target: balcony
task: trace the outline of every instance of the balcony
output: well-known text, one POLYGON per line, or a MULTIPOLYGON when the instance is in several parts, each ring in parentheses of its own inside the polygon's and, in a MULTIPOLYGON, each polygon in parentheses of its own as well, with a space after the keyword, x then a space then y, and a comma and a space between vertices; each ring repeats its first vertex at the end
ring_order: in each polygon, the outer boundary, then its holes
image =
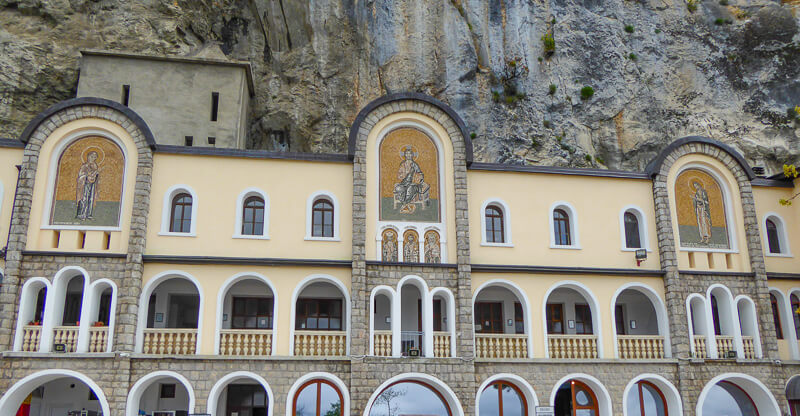
POLYGON ((753 336, 742 336, 743 345, 744 359, 756 359, 757 355, 753 336))
POLYGON ((53 344, 63 344, 65 347, 64 352, 72 353, 76 351, 79 334, 79 326, 57 326, 53 328, 53 344))
POLYGON ((38 352, 40 347, 41 331, 42 327, 39 325, 27 325, 23 327, 23 336, 22 351, 27 352, 38 352))
POLYGON ((97 353, 106 352, 107 348, 109 332, 109 327, 105 326, 95 326, 89 328, 89 341, 88 352, 93 353, 97 353))
POLYGON ((294 355, 299 356, 345 356, 346 352, 346 331, 322 331, 296 330, 294 334, 294 355))
POLYGON ((597 340, 597 335, 558 335, 550 334, 548 337, 549 358, 566 359, 593 359, 598 357, 597 340))
POLYGON ((142 353, 147 354, 170 355, 189 355, 196 354, 197 329, 187 329, 165 328, 156 329, 152 328, 148 328, 144 330, 144 339, 142 353))
POLYGON ((719 358, 727 358, 728 351, 735 351, 736 347, 733 336, 724 336, 718 335, 715 337, 716 343, 717 353, 719 358))
POLYGON ((392 330, 375 330, 373 335, 374 341, 374 355, 379 356, 392 356, 392 330))
POLYGON ((694 358, 698 358, 703 359, 708 358, 706 343, 706 339, 705 336, 700 335, 696 335, 693 337, 694 351, 694 358))
POLYGON ((434 331, 433 335, 434 347, 434 357, 441 358, 446 358, 450 357, 451 348, 450 343, 450 333, 443 331, 434 331))
POLYGON ((656 335, 618 335, 617 339, 619 354, 619 358, 624 359, 662 359, 665 357, 664 342, 664 337, 656 335))
POLYGON ((272 339, 273 335, 272 330, 234 329, 225 329, 220 331, 220 354, 230 356, 268 356, 272 354, 272 339))
POLYGON ((497 359, 506 358, 528 358, 527 334, 484 334, 480 333, 475 334, 476 348, 476 354, 477 358, 497 359))

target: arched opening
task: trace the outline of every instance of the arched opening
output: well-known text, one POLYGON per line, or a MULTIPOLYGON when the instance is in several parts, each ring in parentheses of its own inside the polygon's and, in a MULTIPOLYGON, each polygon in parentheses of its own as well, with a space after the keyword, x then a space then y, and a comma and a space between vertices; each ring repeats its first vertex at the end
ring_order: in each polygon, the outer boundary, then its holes
POLYGON ((619 359, 659 359, 668 356, 669 347, 664 335, 666 331, 666 317, 661 302, 655 303, 653 299, 658 300, 657 296, 648 290, 641 287, 629 287, 619 292, 615 299, 613 314, 619 359))
POLYGON ((88 341, 87 345, 81 345, 80 350, 97 353, 110 351, 112 346, 112 341, 114 318, 114 311, 116 304, 115 286, 111 281, 104 279, 95 282, 91 285, 89 293, 91 298, 88 304, 87 316, 89 320, 88 341))
POLYGON ((597 358, 599 354, 599 343, 597 334, 600 330, 598 312, 595 301, 587 289, 576 284, 566 284, 551 290, 546 298, 545 315, 549 358, 575 359, 580 358, 597 358))
POLYGON ((207 413, 219 416, 267 416, 272 414, 273 400, 272 392, 264 379, 256 374, 242 371, 229 374, 218 381, 211 390, 207 406, 207 413))
POLYGON ((450 314, 451 298, 441 291, 437 293, 435 291, 432 296, 432 308, 431 312, 433 331, 434 357, 451 357, 451 330, 453 326, 453 318, 450 314))
POLYGON ((490 204, 484 209, 485 237, 485 243, 505 243, 505 231, 506 227, 503 208, 496 204, 490 204))
POLYGON ((36 352, 40 351, 42 334, 42 326, 44 322, 46 305, 49 283, 46 279, 40 278, 35 278, 27 280, 21 291, 19 310, 13 349, 15 351, 36 352))
POLYGON ((573 416, 577 415, 586 416, 600 416, 600 408, 596 394, 588 385, 578 380, 572 379, 560 385, 556 393, 554 404, 555 416, 573 416))
POLYGON ((425 331, 426 321, 429 320, 426 302, 426 296, 427 288, 423 285, 416 281, 411 280, 407 283, 401 285, 399 290, 400 300, 400 333, 401 339, 400 344, 401 354, 404 356, 427 356, 430 352, 425 349, 425 331))
POLYGON ((222 289, 222 316, 220 320, 219 347, 219 354, 225 355, 258 356, 271 355, 274 347, 275 297, 272 289, 265 279, 258 276, 242 276, 228 282, 222 289))
POLYGON ((641 233, 639 219, 634 211, 629 210, 624 213, 624 225, 625 247, 630 249, 641 248, 643 239, 641 233))
POLYGON ((691 348, 694 358, 705 358, 709 357, 709 350, 707 346, 707 342, 710 331, 708 327, 708 319, 705 304, 705 299, 699 295, 693 295, 688 301, 689 318, 691 330, 692 340, 691 348))
POLYGON ((473 307, 473 316, 475 332, 476 353, 479 358, 529 358, 528 342, 529 343, 528 303, 521 295, 521 291, 510 285, 499 282, 491 282, 479 288, 474 298, 473 307), (508 349, 502 347, 509 344, 508 349))
POLYGON ((296 296, 294 314, 293 355, 314 356, 343 356, 347 354, 347 307, 348 300, 339 286, 330 279, 313 279, 306 283, 301 283, 299 292, 296 296))
POLYGON ((338 416, 342 414, 344 399, 341 391, 337 385, 329 380, 320 378, 307 381, 298 389, 294 397, 292 407, 292 415, 297 416, 338 416))
POLYGON ((321 197, 314 200, 312 207, 312 230, 311 235, 314 237, 319 237, 332 238, 334 235, 334 204, 327 198, 321 197))
POLYGON ((199 327, 200 305, 201 301, 200 292, 194 282, 185 277, 179 275, 167 277, 162 280, 147 294, 147 305, 146 326, 144 331, 142 352, 148 354, 194 354, 196 350, 199 327))
POLYGON ((452 416, 453 414, 449 404, 441 393, 433 386, 423 381, 415 380, 404 380, 393 383, 385 388, 381 392, 374 400, 368 414, 370 416, 389 416, 406 414, 411 415, 452 416))
POLYGON ((748 298, 743 296, 738 299, 736 303, 737 307, 737 315, 739 319, 739 326, 741 330, 742 350, 744 358, 749 359, 759 358, 762 356, 761 349, 760 337, 758 329, 757 317, 754 303, 748 298))
MULTIPOLYGON (((88 283, 87 278, 81 273, 75 274, 71 271, 67 271, 65 275, 59 276, 56 279, 54 294, 53 311, 51 323, 53 331, 53 348, 58 351, 71 352, 76 352, 78 347, 80 322, 82 318, 84 295, 84 289, 88 283)), ((50 348, 46 344, 44 348, 50 348)))
POLYGON ((46 370, 26 377, 15 384, 0 398, 0 414, 7 415, 65 415, 73 411, 83 411, 110 414, 106 398, 102 390, 89 378, 79 373, 67 370, 46 370))
POLYGON ((791 377, 785 388, 785 394, 789 405, 790 415, 793 416, 800 416, 800 376, 796 375, 791 377))
POLYGON ((655 384, 646 380, 641 380, 635 383, 634 390, 628 393, 628 398, 625 404, 626 408, 626 416, 668 416, 668 407, 666 398, 664 394, 655 384))
POLYGON ((698 416, 715 416, 719 415, 742 416, 779 415, 781 411, 775 399, 765 385, 757 379, 749 375, 729 373, 718 376, 708 382, 698 397, 696 412, 698 416))
POLYGON ((730 293, 721 286, 715 286, 709 292, 710 306, 717 354, 719 358, 729 357, 733 358, 741 356, 738 351, 736 338, 737 334, 737 314, 733 304, 733 300, 730 293))
POLYGON ((796 339, 800 340, 800 313, 798 313, 800 310, 800 298, 794 292, 790 296, 790 310, 793 318, 794 330, 796 339))
POLYGON ((372 305, 372 318, 373 340, 371 354, 378 356, 393 356, 393 351, 392 310, 392 303, 393 293, 389 288, 384 287, 376 290, 373 294, 372 305))
POLYGON ((764 245, 767 256, 789 256, 790 254, 789 242, 786 233, 786 227, 785 223, 781 217, 775 213, 768 213, 764 219, 764 237, 766 240, 764 245))
POLYGON ((484 388, 479 397, 479 403, 478 416, 523 416, 529 414, 527 401, 525 395, 520 388, 513 383, 503 380, 496 380, 484 388))
POLYGON ((169 232, 174 233, 190 233, 192 229, 193 198, 189 193, 181 192, 174 196, 171 202, 170 219, 169 232))
POLYGON ((161 411, 176 415, 186 415, 194 412, 194 392, 187 380, 182 376, 176 373, 165 371, 159 371, 145 376, 138 380, 131 389, 128 397, 127 416, 148 415, 161 411))

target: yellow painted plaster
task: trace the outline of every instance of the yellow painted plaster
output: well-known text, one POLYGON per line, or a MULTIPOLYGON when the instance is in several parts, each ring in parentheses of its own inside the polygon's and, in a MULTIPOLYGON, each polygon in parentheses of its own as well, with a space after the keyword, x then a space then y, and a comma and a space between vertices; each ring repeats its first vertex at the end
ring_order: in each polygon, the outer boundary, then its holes
MULTIPOLYGON (((18 172, 16 168, 22 161, 23 149, 15 148, 0 148, 0 245, 5 246, 8 236, 10 221, 17 181, 18 172)), ((0 268, 5 267, 4 260, 0 260, 0 268)))
POLYGON ((795 253, 800 247, 800 239, 798 239, 800 227, 800 203, 797 202, 789 206, 784 206, 779 203, 780 198, 788 199, 796 192, 796 188, 753 187, 753 191, 763 252, 765 256, 765 264, 767 272, 800 273, 800 261, 795 253), (770 256, 765 227, 765 218, 768 213, 774 213, 779 215, 785 223, 790 255, 786 256, 770 256))

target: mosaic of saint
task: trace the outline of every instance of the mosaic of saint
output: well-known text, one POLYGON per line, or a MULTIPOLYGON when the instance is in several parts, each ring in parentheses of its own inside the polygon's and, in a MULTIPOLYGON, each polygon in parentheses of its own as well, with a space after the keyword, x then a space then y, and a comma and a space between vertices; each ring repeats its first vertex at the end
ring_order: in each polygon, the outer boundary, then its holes
POLYGON ((406 263, 418 263, 420 260, 419 256, 419 238, 417 233, 413 230, 409 230, 404 233, 403 240, 403 261, 406 263))
POLYGON ((422 132, 412 128, 400 128, 389 133, 380 145, 380 220, 435 222, 439 222, 439 207, 440 195, 438 169, 438 155, 436 147, 429 137, 422 132))
POLYGON ((436 231, 430 230, 425 233, 424 250, 425 259, 425 263, 441 263, 441 254, 440 239, 439 235, 436 231))
POLYGON ((382 234, 382 261, 387 262, 398 262, 398 249, 397 232, 392 229, 386 229, 382 234))
POLYGON ((722 190, 714 178, 706 172, 696 169, 690 169, 681 173, 676 179, 675 193, 680 243, 681 247, 700 248, 725 249, 729 248, 728 234, 722 190))
POLYGON ((61 155, 58 164, 51 216, 51 225, 69 225, 114 227, 119 226, 119 221, 124 169, 124 156, 121 149, 112 141, 102 137, 91 136, 79 139, 70 144, 61 155))

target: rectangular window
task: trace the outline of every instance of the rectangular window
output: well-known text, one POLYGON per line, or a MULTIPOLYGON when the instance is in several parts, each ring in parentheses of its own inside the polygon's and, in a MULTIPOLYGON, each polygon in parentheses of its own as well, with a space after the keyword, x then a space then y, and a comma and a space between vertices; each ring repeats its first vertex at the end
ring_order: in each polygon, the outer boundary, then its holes
POLYGON ((576 334, 581 335, 589 335, 593 334, 592 317, 591 310, 589 306, 585 304, 575 304, 575 326, 576 334))
POLYGON ((168 297, 168 309, 166 315, 168 328, 175 328, 194 329, 198 328, 199 300, 199 295, 184 295, 170 294, 168 297))
POLYGON ((442 331, 442 315, 441 310, 442 304, 441 299, 433 299, 433 331, 442 331))
POLYGON ((267 412, 267 407, 266 394, 264 389, 261 385, 253 384, 240 385, 232 384, 227 387, 226 411, 225 415, 254 416, 266 416, 267 412))
POLYGON ((548 334, 564 334, 564 325, 563 304, 546 304, 546 310, 547 330, 548 334))
POLYGON ((217 92, 212 92, 211 111, 211 115, 210 119, 212 122, 216 122, 218 118, 219 98, 219 93, 217 92))
POLYGON ((273 298, 243 297, 234 297, 233 302, 231 328, 236 329, 272 329, 273 323, 272 319, 273 313, 273 298))
POLYGON ((193 144, 193 136, 185 136, 185 145, 188 146, 192 146, 193 144))
POLYGON ((503 320, 502 302, 475 302, 475 324, 478 325, 477 333, 504 333, 503 320))
POLYGON ((770 294, 771 306, 776 334, 777 339, 783 339, 782 327, 780 317, 779 311, 779 307, 777 299, 774 294, 770 294))
POLYGON ((514 320, 515 326, 515 334, 524 334, 525 331, 524 326, 524 316, 523 309, 520 302, 514 302, 515 314, 514 320))
POLYGON ((123 85, 122 88, 122 95, 121 102, 124 106, 128 106, 129 105, 130 93, 130 85, 123 85))
POLYGON ((215 147, 216 138, 214 137, 208 137, 208 145, 213 147, 214 145, 215 147))
POLYGON ((67 293, 65 297, 62 325, 67 326, 76 326, 80 318, 82 297, 82 292, 67 293))
POLYGON ((297 301, 296 322, 296 330, 333 330, 337 331, 342 330, 342 311, 343 304, 341 299, 300 299, 297 301))
POLYGON ((626 329, 624 316, 623 309, 623 305, 615 305, 615 317, 616 335, 626 335, 626 329))
POLYGON ((111 293, 105 293, 101 295, 97 321, 102 322, 104 326, 108 326, 111 310, 110 311, 111 297, 111 293))
POLYGON ((175 384, 160 384, 160 398, 175 398, 176 386, 175 384))
POLYGON ((711 298, 711 302, 712 316, 714 328, 714 332, 716 336, 721 336, 721 331, 720 322, 717 302, 716 297, 712 295, 711 298))

